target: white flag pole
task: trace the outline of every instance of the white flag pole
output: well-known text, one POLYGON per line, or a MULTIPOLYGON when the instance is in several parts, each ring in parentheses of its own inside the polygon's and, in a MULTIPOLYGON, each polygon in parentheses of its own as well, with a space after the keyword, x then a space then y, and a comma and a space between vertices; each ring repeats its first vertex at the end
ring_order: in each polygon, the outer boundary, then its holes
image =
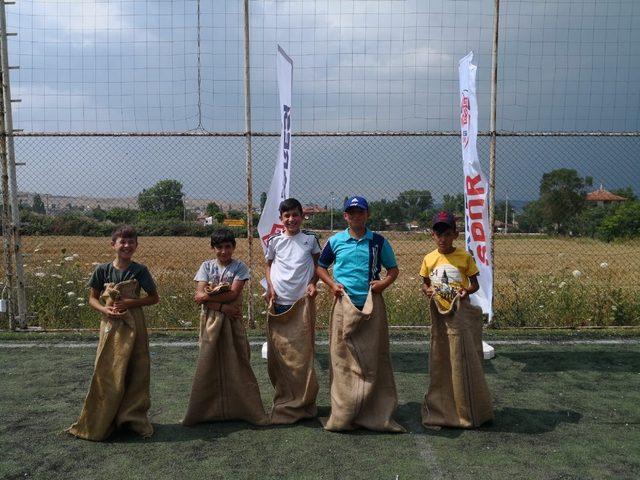
POLYGON ((267 240, 271 235, 285 230, 279 219, 279 206, 282 201, 289 197, 291 165, 291 99, 293 68, 293 63, 291 59, 282 48, 278 45, 277 62, 277 72, 280 108, 279 113, 281 124, 281 133, 278 151, 278 155, 271 183, 258 225, 258 230, 263 251, 266 251, 267 240))
MULTIPOLYGON (((293 74, 293 63, 291 59, 282 48, 278 45, 277 60, 277 74, 280 106, 279 113, 281 124, 281 133, 278 151, 278 155, 271 183, 258 225, 258 231, 263 252, 266 252, 267 242, 270 236, 284 230, 284 226, 280 223, 279 206, 282 201, 289 197, 291 174, 291 139, 291 98, 293 74)), ((268 353, 266 341, 262 347, 262 358, 267 359, 268 353)), ((261 283, 266 291, 267 287, 264 277, 261 283)))
POLYGON ((476 77, 477 67, 471 63, 473 58, 473 51, 459 61, 461 146, 463 162, 465 209, 465 241, 467 250, 474 258, 479 270, 478 280, 480 287, 479 291, 471 295, 470 299, 473 304, 480 306, 489 317, 490 321, 493 315, 492 303, 493 293, 493 264, 491 244, 492 240, 492 232, 489 215, 489 182, 482 170, 477 152, 477 125, 478 113, 476 91, 476 77))

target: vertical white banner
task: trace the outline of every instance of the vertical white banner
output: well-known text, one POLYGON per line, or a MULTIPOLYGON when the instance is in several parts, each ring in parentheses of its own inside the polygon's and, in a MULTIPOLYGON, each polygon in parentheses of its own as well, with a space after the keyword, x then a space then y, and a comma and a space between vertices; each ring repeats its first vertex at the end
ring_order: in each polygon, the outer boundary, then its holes
POLYGON ((473 56, 472 51, 459 61, 460 107, 461 139, 464 179, 465 217, 465 240, 467 249, 474 258, 480 272, 478 278, 480 287, 479 291, 471 296, 471 302, 481 307, 484 313, 488 314, 490 320, 493 314, 492 303, 493 277, 492 273, 491 242, 492 231, 489 222, 489 185, 488 178, 483 174, 477 152, 477 135, 478 131, 477 122, 478 114, 476 92, 476 77, 477 67, 471 63, 473 56))
POLYGON ((279 93, 281 133, 278 156, 272 180, 257 228, 261 241, 262 249, 266 251, 267 240, 272 234, 285 230, 279 219, 279 204, 289 196, 291 163, 291 99, 293 72, 293 62, 280 46, 278 46, 277 61, 277 77, 279 93))

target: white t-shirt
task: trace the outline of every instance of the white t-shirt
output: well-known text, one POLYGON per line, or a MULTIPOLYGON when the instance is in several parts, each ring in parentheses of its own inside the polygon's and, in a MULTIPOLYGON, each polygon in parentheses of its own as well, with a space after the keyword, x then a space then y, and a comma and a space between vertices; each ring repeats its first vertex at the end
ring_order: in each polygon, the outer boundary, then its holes
POLYGON ((215 259, 211 259, 203 262, 201 265, 194 278, 195 281, 211 282, 215 285, 225 282, 232 284, 234 280, 248 280, 250 275, 249 268, 241 261, 234 259, 227 265, 222 265, 215 259))
POLYGON ((284 233, 276 234, 269 239, 265 256, 267 260, 272 260, 270 272, 271 281, 277 297, 276 302, 283 305, 290 305, 294 303, 305 295, 307 285, 313 277, 315 268, 312 256, 321 252, 321 248, 317 239, 314 235, 301 230, 300 232, 293 236, 289 236, 284 233))

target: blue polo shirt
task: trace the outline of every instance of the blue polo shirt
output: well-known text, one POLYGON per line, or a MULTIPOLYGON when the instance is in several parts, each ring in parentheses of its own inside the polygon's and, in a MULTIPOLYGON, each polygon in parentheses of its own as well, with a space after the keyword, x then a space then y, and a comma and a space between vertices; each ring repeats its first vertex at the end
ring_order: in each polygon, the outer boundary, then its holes
POLYGON ((347 228, 329 238, 320 256, 318 264, 327 269, 333 264, 333 277, 336 282, 342 284, 354 305, 361 306, 366 302, 370 282, 379 279, 382 265, 386 270, 397 267, 397 262, 392 247, 384 237, 367 229, 364 236, 360 239, 352 238, 347 228))

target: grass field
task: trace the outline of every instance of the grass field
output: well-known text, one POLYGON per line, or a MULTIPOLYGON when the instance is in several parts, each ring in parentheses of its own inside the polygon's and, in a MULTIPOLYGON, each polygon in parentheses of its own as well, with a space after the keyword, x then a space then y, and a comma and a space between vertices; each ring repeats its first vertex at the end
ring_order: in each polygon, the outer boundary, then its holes
MULTIPOLYGON (((0 404, 3 420, 0 426, 0 478, 119 478, 256 478, 330 479, 531 478, 541 479, 638 478, 640 471, 640 345, 563 345, 555 343, 536 345, 496 345, 497 358, 484 363, 497 417, 493 425, 472 431, 449 429, 428 432, 419 425, 420 406, 427 384, 427 342, 392 344, 392 355, 400 400, 396 418, 409 430, 409 434, 395 435, 361 431, 343 434, 325 432, 314 419, 294 426, 258 428, 235 422, 202 425, 194 428, 182 428, 178 423, 185 408, 196 359, 197 347, 152 346, 152 407, 150 413, 157 434, 148 441, 123 432, 102 444, 78 440, 61 432, 79 413, 92 370, 95 348, 5 348, 13 341, 5 337, 0 343, 1 385, 0 404)), ((328 412, 328 357, 326 347, 320 347, 315 358, 320 384, 319 404, 323 415, 328 412)), ((265 406, 269 406, 272 393, 264 362, 254 348, 252 363, 259 381, 265 406)), ((172 340, 166 335, 155 339, 172 340)))
MULTIPOLYGON (((640 325, 640 287, 635 279, 640 278, 640 240, 606 244, 598 240, 536 237, 500 237, 496 239, 495 296, 496 325, 504 326, 640 325)), ((38 316, 30 323, 49 328, 76 327, 92 327, 96 325, 96 316, 86 305, 86 280, 95 263, 109 261, 112 257, 108 239, 87 237, 26 237, 23 242, 28 279, 30 308, 38 316)), ((193 275, 202 261, 212 257, 207 238, 179 237, 142 237, 136 259, 149 266, 159 286, 162 302, 146 312, 151 325, 170 327, 193 326, 197 318, 196 309, 192 301, 193 275)), ((386 294, 391 323, 399 325, 425 325, 427 321, 426 304, 419 291, 420 280, 418 272, 422 256, 433 248, 432 241, 423 233, 401 233, 387 232, 387 236, 395 249, 401 272, 399 279, 386 294)), ((261 290, 258 283, 263 274, 264 264, 259 243, 255 240, 253 273, 255 286, 252 294, 256 301, 256 319, 260 325, 264 319, 263 303, 259 297, 261 290)), ((326 324, 330 300, 326 293, 319 296, 319 324, 326 324)), ((240 238, 235 256, 248 263, 246 240, 240 238)))

